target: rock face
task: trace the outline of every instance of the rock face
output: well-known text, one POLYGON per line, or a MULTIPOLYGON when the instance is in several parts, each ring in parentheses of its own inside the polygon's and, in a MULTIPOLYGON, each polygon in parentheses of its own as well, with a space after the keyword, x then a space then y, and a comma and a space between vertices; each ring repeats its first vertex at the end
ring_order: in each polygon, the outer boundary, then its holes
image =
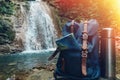
MULTIPOLYGON (((36 39, 31 38, 31 37, 30 36, 33 35, 33 34, 32 32, 31 34, 27 33, 30 35, 28 38, 27 36, 26 38, 26 34, 27 30, 29 32, 27 27, 34 26, 30 24, 31 23, 33 23, 34 24, 31 18, 34 18, 34 15, 30 15, 33 13, 30 13, 30 8, 31 10, 29 2, 28 3, 26 2, 19 2, 15 0, 14 1, 14 2, 16 5, 16 9, 14 14, 11 18, 11 22, 13 23, 13 28, 15 32, 15 38, 13 42, 11 43, 6 43, 10 45, 9 46, 7 45, 1 45, 0 52, 1 53, 13 53, 20 52, 27 49, 26 48, 26 47, 27 43, 25 42, 28 42, 33 45, 32 49, 35 50, 45 49, 52 48, 56 46, 54 42, 55 42, 55 38, 56 39, 58 35, 56 36, 55 33, 56 35, 58 31, 54 31, 54 28, 57 29, 56 27, 57 25, 56 21, 54 19, 50 21, 49 19, 45 18, 45 21, 44 18, 45 17, 50 17, 50 19, 55 17, 52 16, 54 15, 51 10, 52 9, 49 9, 49 6, 47 3, 43 2, 41 4, 41 0, 37 2, 41 7, 41 8, 46 8, 46 9, 45 10, 48 10, 48 11, 49 16, 45 14, 43 14, 44 10, 44 9, 42 9, 40 14, 35 9, 34 11, 38 13, 37 17, 38 19, 38 20, 42 21, 41 23, 37 21, 35 20, 37 19, 34 20, 37 27, 38 28, 35 28, 35 30, 37 30, 35 34, 36 39), (46 24, 48 23, 52 23, 53 22, 52 27, 51 28, 51 24, 46 24), (30 37, 29 41, 26 41, 29 37, 30 37), (43 18, 41 18, 41 16, 38 15, 42 15, 43 18), (41 5, 43 3, 46 5, 41 5), (49 32, 49 31, 53 33, 52 34, 50 33, 49 32), (48 9, 47 9, 47 6, 48 8, 48 9), (54 37, 55 35, 56 37, 54 37), (34 45, 35 43, 35 47, 34 45), (45 15, 47 16, 44 16, 45 15), (49 28, 46 28, 47 27, 49 28), (39 35, 36 35, 37 34, 39 35), (8 48, 5 48, 6 47, 8 48)), ((34 30, 34 27, 30 29, 34 30)), ((28 48, 29 46, 29 45, 27 46, 28 48)), ((33 37, 35 36, 32 36, 32 38, 33 37)), ((31 47, 30 48, 31 50, 31 47)))
POLYGON ((16 36, 15 34, 15 38, 13 42, 7 43, 4 45, 5 44, 1 45, 0 46, 0 54, 3 53, 1 54, 8 53, 13 53, 20 52, 24 49, 24 45, 23 45, 25 37, 24 38, 25 34, 25 25, 26 23, 24 18, 25 14, 23 13, 25 13, 21 7, 22 6, 26 5, 25 4, 24 2, 15 2, 16 6, 15 14, 14 15, 10 17, 10 19, 13 24, 13 31, 14 29, 16 36))
POLYGON ((19 48, 24 48, 25 34, 26 30, 25 32, 26 28, 27 20, 26 22, 25 17, 27 13, 26 7, 24 10, 23 7, 24 9, 23 5, 24 6, 27 4, 23 2, 19 2, 15 4, 17 4, 16 8, 17 7, 15 14, 16 15, 12 17, 13 24, 16 35, 15 39, 12 45, 13 46, 15 46, 13 47, 19 49, 17 48, 21 49, 19 48))
POLYGON ((23 51, 23 49, 17 45, 13 45, 15 46, 8 44, 4 45, 0 45, 0 54, 6 54, 19 52, 23 51))
POLYGON ((9 53, 10 51, 10 46, 8 45, 0 45, 0 53, 3 53, 1 54, 5 53, 9 53))

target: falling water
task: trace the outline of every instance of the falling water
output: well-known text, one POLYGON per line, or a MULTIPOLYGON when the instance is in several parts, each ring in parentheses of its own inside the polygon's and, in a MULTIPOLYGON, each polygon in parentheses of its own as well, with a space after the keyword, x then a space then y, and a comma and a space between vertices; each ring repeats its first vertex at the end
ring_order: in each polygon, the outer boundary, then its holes
POLYGON ((55 43, 56 33, 53 22, 50 16, 50 10, 47 4, 44 2, 40 0, 35 0, 37 1, 31 1, 29 2, 30 8, 27 20, 28 20, 28 24, 26 34, 25 49, 27 51, 34 50, 38 50, 49 49, 55 47, 55 43))

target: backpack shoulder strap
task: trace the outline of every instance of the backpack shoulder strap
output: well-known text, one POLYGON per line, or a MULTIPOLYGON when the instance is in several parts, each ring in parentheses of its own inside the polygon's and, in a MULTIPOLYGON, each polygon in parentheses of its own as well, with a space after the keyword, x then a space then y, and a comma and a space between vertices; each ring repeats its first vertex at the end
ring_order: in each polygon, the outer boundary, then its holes
POLYGON ((87 68, 86 64, 87 60, 87 52, 88 54, 87 48, 88 44, 87 46, 88 35, 87 31, 88 25, 88 21, 86 21, 88 20, 84 21, 84 26, 82 34, 83 43, 82 44, 82 55, 81 53, 82 59, 82 65, 81 63, 82 69, 82 73, 85 77, 87 75, 87 71, 86 66, 87 68))

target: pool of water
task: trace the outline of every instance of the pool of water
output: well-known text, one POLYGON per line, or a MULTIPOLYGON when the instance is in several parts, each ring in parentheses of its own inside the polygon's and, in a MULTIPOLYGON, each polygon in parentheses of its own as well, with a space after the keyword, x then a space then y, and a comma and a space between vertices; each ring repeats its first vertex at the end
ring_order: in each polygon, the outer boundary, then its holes
POLYGON ((3 74, 1 73, 7 74, 11 73, 17 70, 28 70, 33 69, 31 68, 38 66, 36 65, 41 65, 49 63, 48 59, 47 61, 48 57, 52 54, 50 53, 53 53, 53 50, 46 50, 42 51, 32 51, 20 53, 13 54, 1 55, 0 58, 0 73, 3 74))

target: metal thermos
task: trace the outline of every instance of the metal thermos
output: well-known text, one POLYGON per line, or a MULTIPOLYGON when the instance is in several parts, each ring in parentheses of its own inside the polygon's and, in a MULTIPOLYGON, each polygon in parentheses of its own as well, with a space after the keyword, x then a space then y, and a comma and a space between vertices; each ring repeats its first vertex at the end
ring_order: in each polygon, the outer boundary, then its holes
POLYGON ((115 80, 115 75, 116 69, 115 71, 116 62, 115 47, 115 37, 113 28, 103 28, 101 34, 101 48, 100 59, 100 63, 101 67, 100 65, 101 69, 101 77, 106 78, 108 80, 115 80))

